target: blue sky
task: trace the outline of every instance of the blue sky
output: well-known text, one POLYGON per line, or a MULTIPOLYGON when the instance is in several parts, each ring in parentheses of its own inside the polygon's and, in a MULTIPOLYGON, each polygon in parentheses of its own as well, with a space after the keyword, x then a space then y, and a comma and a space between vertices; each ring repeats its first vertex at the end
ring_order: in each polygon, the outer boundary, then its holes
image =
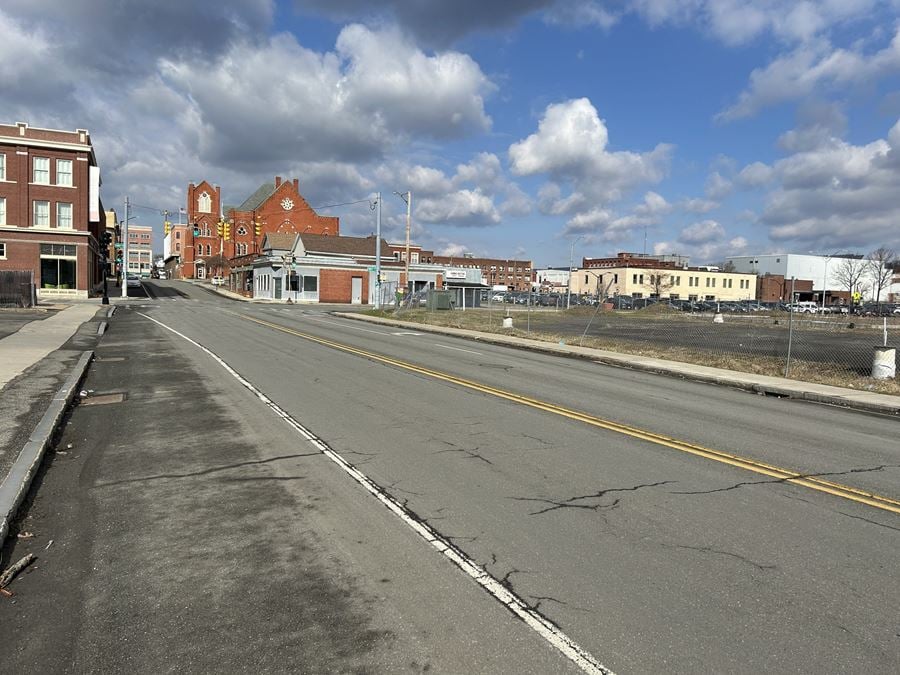
MULTIPOLYGON (((643 250, 646 231, 648 252, 688 254, 695 263, 718 262, 728 255, 776 252, 867 252, 883 244, 900 250, 900 3, 896 0, 511 0, 505 3, 335 0, 198 0, 194 2, 9 0, 1 10, 0 120, 91 131, 103 173, 103 202, 121 211, 124 197, 160 210, 183 207, 187 182, 208 179, 222 186, 226 203, 238 203, 274 174, 297 178, 312 205, 353 201, 383 191, 387 237, 403 238, 404 203, 391 192, 413 190, 415 241, 441 253, 528 257, 539 266, 566 266, 573 241, 577 258, 643 250)), ((344 234, 369 234, 375 225, 366 204, 324 211, 341 217, 344 234)), ((162 229, 159 213, 141 209, 137 221, 162 229)))

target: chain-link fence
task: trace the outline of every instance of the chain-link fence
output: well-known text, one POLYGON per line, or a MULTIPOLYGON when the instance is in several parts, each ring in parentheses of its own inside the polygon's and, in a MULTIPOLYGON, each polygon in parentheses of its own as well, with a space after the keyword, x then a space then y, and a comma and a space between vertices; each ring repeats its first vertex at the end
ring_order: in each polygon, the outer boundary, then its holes
POLYGON ((491 298, 479 309, 466 312, 416 311, 421 301, 414 293, 404 300, 402 312, 409 318, 478 330, 509 333, 542 339, 756 373, 848 386, 863 377, 865 387, 873 373, 896 384, 896 351, 900 346, 900 313, 889 305, 867 315, 844 313, 838 308, 833 313, 788 311, 750 303, 684 309, 664 303, 654 303, 638 309, 616 309, 614 303, 588 305, 576 297, 567 311, 565 294, 555 298, 524 294, 524 301, 491 298))

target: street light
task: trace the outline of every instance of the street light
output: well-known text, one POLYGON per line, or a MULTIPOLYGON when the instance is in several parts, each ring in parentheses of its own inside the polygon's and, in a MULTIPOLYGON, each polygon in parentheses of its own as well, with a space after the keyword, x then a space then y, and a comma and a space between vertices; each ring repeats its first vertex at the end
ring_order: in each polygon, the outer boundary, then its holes
POLYGON ((410 255, 410 238, 411 216, 411 206, 412 200, 411 191, 409 189, 404 193, 394 191, 394 193, 404 200, 407 206, 406 229, 406 235, 405 252, 406 256, 405 265, 406 284, 410 292, 412 291, 409 275, 410 255))
POLYGON ((569 273, 567 287, 567 298, 566 309, 570 309, 571 289, 572 269, 573 265, 574 253, 574 249, 577 242, 583 238, 583 235, 578 235, 572 242, 570 250, 570 256, 569 273))

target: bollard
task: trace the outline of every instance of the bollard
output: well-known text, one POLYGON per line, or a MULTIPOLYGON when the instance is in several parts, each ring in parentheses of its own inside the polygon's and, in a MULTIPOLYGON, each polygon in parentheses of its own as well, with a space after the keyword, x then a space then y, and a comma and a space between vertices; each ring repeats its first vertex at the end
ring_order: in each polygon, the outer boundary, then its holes
POLYGON ((896 349, 892 347, 878 346, 874 348, 874 352, 872 370, 872 378, 877 379, 891 379, 895 377, 896 373, 896 349))

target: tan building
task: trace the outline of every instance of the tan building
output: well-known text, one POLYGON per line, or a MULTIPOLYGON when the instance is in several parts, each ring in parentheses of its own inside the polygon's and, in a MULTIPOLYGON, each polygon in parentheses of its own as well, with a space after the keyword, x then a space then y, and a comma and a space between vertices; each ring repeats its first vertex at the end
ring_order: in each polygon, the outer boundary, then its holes
POLYGON ((597 268, 581 268, 572 272, 571 283, 571 293, 598 295, 609 297, 620 295, 638 298, 655 297, 673 299, 725 301, 753 300, 756 293, 756 275, 720 271, 714 268, 691 267, 685 268, 661 267, 648 267, 643 265, 639 267, 624 266, 597 268))

